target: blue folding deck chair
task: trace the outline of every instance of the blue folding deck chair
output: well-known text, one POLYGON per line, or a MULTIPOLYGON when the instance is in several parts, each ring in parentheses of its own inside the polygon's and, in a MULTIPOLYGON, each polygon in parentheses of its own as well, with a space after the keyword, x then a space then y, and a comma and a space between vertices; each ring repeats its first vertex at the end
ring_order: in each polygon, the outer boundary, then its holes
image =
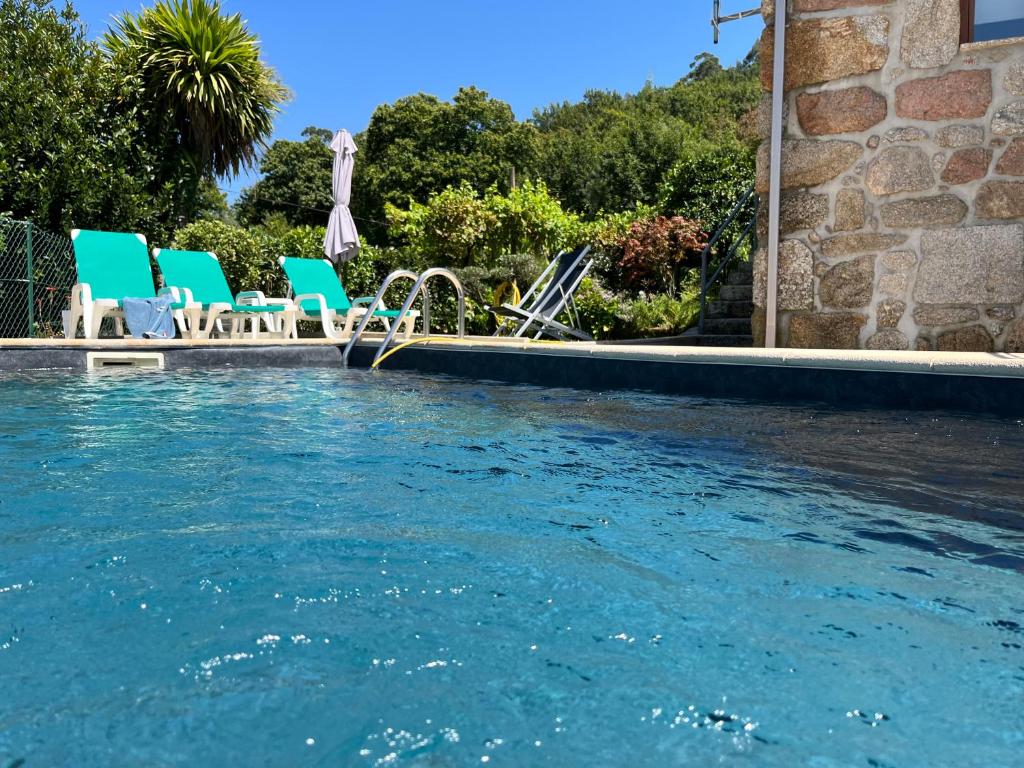
MULTIPOLYGON (((503 304, 498 307, 485 306, 486 310, 498 316, 513 319, 516 324, 512 337, 520 337, 535 331, 533 338, 539 339, 543 334, 561 340, 572 338, 591 342, 593 338, 578 328, 579 320, 573 297, 575 292, 592 267, 593 259, 588 257, 590 245, 571 251, 563 251, 557 255, 516 305, 503 304), (573 326, 567 325, 557 320, 562 311, 566 311, 573 326)), ((500 326, 494 335, 502 335, 504 328, 500 326)))

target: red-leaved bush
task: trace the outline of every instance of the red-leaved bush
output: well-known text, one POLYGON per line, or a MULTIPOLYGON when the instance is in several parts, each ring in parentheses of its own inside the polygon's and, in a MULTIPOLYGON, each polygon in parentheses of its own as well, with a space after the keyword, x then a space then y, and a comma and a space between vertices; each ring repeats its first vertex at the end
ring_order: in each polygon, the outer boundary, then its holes
POLYGON ((700 253, 707 243, 708 237, 698 222, 678 216, 672 217, 659 216, 637 221, 632 224, 622 242, 622 257, 619 264, 626 283, 630 288, 651 293, 667 293, 674 297, 682 271, 699 264, 700 253))

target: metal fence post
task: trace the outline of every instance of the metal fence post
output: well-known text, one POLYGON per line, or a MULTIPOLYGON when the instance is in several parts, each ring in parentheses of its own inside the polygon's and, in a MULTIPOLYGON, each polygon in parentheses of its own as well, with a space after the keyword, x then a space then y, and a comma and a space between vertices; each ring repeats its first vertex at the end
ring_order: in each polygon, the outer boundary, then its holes
POLYGON ((30 221, 26 223, 26 252, 28 319, 28 337, 34 336, 34 283, 33 250, 32 223, 30 221))

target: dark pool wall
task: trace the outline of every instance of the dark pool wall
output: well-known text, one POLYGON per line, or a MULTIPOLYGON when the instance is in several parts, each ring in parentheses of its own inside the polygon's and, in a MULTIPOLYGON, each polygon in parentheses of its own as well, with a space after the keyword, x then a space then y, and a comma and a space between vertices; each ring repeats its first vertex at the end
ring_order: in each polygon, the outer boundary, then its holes
MULTIPOLYGON (((164 348, 153 350, 164 354, 166 371, 194 368, 227 368, 302 367, 341 367, 341 350, 333 346, 318 346, 200 347, 164 348)), ((87 349, 51 348, 16 348, 0 349, 0 373, 31 370, 64 370, 82 372, 87 371, 87 349)))
MULTIPOLYGON (((635 389, 667 394, 754 399, 778 402, 821 402, 844 407, 873 407, 952 410, 1024 416, 1024 379, 1012 378, 804 367, 616 359, 515 352, 455 351, 422 347, 408 347, 384 362, 384 368, 490 379, 506 382, 589 389, 635 389)), ((368 365, 372 357, 371 348, 354 350, 352 362, 356 365, 368 365)))
MULTIPOLYGON (((412 346, 399 351, 384 362, 382 368, 544 386, 599 390, 638 390, 667 394, 719 398, 737 398, 775 402, 821 403, 844 408, 867 407, 926 409, 996 414, 1017 418, 1024 417, 1024 378, 942 373, 922 373, 805 366, 668 360, 663 361, 545 352, 412 346)), ((167 371, 197 368, 306 367, 342 367, 341 348, 328 345, 309 346, 187 347, 161 349, 167 371)), ((86 349, 49 348, 0 348, 0 371, 55 370, 86 371, 86 349)), ((354 349, 350 363, 356 367, 370 367, 376 345, 362 345, 354 349)))

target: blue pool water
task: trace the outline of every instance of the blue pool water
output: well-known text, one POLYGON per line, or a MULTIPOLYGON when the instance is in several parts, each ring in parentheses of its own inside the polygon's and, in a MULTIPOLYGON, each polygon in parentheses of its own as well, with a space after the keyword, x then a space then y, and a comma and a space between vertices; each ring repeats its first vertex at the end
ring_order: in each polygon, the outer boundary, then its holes
POLYGON ((1020 422, 948 415, 833 410, 489 385, 392 373, 280 371, 161 374, 43 375, 0 380, 0 766, 230 765, 499 766, 1011 766, 1024 754, 1024 428, 1020 422))

